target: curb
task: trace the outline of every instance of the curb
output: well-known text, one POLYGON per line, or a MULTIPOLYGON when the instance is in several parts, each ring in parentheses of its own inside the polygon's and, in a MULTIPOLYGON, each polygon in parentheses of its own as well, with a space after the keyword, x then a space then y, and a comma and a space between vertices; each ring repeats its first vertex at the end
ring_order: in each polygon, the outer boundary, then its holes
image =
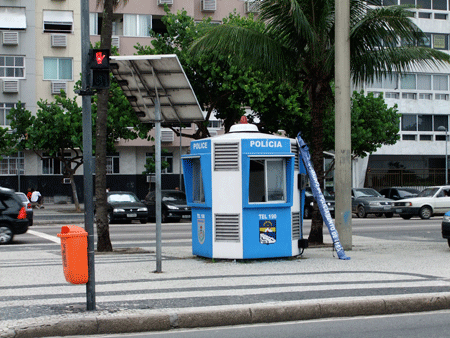
POLYGON ((3 338, 24 338, 58 336, 130 333, 152 331, 167 331, 172 329, 210 327, 249 324, 281 322, 341 317, 398 314, 402 313, 432 311, 450 309, 450 293, 433 294, 408 296, 399 296, 387 298, 357 298, 349 300, 315 300, 298 302, 298 301, 279 304, 260 304, 225 307, 181 309, 157 312, 153 310, 139 313, 119 314, 87 314, 80 318, 60 318, 33 325, 22 324, 12 328, 0 335, 3 338))

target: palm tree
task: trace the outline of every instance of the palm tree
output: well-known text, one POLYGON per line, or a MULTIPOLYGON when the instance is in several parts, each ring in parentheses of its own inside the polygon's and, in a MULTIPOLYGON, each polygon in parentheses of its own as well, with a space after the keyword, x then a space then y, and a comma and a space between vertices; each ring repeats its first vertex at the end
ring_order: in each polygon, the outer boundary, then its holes
MULTIPOLYGON (((109 88, 98 90, 97 114, 96 125, 96 148, 95 152, 96 160, 95 192, 96 200, 96 211, 97 233, 98 237, 97 246, 97 251, 112 251, 112 246, 109 233, 109 225, 107 216, 106 185, 106 165, 107 131, 107 116, 108 108, 109 88)), ((112 26, 113 12, 121 3, 125 5, 129 0, 97 0, 97 6, 103 5, 103 16, 101 34, 101 49, 111 49, 112 26)))
MULTIPOLYGON (((227 25, 218 25, 211 29, 201 38, 195 41, 191 48, 193 54, 209 53, 214 50, 221 50, 222 54, 226 53, 240 66, 262 69, 286 81, 303 81, 303 90, 309 95, 311 119, 311 143, 312 161, 321 185, 323 187, 323 116, 333 103, 333 93, 331 85, 334 78, 335 37, 335 0, 260 0, 260 18, 267 24, 262 34, 249 28, 227 25)), ((402 6, 381 7, 381 0, 350 0, 350 18, 351 70, 353 82, 357 84, 410 70, 414 67, 438 66, 450 62, 450 56, 442 52, 421 46, 425 34, 411 21, 408 7, 402 6)), ((323 219, 315 208, 309 240, 312 243, 323 243, 323 219)))

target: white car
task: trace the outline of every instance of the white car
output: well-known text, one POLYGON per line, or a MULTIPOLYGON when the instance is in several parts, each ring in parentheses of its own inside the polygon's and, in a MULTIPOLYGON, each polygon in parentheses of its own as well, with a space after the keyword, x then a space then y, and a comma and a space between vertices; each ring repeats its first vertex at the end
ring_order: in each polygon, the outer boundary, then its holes
POLYGON ((418 216, 423 219, 428 219, 432 216, 437 215, 442 215, 450 210, 450 185, 446 186, 436 186, 427 188, 420 193, 417 197, 402 199, 395 202, 394 205, 395 213, 399 214, 404 219, 409 219, 414 216, 418 216))

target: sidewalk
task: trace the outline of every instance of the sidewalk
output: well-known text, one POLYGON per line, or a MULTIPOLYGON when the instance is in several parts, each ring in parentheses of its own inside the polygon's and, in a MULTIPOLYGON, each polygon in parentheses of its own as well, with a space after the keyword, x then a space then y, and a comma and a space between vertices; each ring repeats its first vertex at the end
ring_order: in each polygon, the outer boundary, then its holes
POLYGON ((376 240, 359 236, 353 236, 353 250, 346 252, 352 259, 345 262, 334 257, 330 247, 305 249, 304 257, 250 261, 212 260, 192 256, 190 243, 175 241, 163 241, 162 274, 153 273, 156 267, 153 243, 138 243, 143 251, 133 254, 95 254, 95 277, 96 311, 86 311, 86 285, 70 285, 64 278, 59 247, 50 244, 38 252, 24 245, 19 251, 2 250, 0 257, 0 337, 44 337, 89 334, 101 334, 165 330, 184 328, 273 322, 344 316, 369 315, 450 309, 450 251, 446 243, 411 242, 390 240, 376 240))

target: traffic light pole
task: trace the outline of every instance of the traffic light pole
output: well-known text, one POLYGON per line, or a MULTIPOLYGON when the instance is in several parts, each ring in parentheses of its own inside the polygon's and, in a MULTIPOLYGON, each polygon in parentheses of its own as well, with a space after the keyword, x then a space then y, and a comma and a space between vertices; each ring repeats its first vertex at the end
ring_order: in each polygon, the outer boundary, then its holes
POLYGON ((82 88, 79 94, 82 96, 82 110, 83 114, 82 118, 83 138, 83 157, 84 179, 84 193, 85 229, 88 234, 88 281, 86 285, 86 290, 87 310, 90 311, 96 310, 95 291, 95 251, 93 219, 94 219, 93 202, 93 170, 92 147, 92 129, 91 106, 91 97, 94 93, 89 90, 90 78, 89 50, 90 46, 89 27, 89 0, 81 0, 81 35, 82 69, 82 88))

